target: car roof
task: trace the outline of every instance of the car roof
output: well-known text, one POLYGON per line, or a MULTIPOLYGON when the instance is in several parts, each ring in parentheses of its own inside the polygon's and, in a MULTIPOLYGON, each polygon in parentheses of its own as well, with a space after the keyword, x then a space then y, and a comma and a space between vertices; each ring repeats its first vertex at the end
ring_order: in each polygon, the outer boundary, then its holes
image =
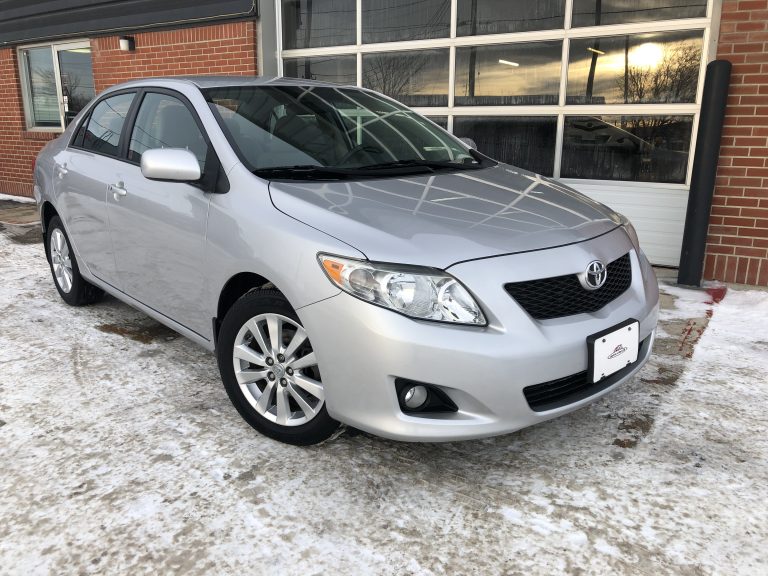
POLYGON ((220 76, 177 76, 155 77, 143 79, 133 80, 110 87, 110 91, 131 86, 153 86, 159 83, 166 86, 169 84, 178 83, 186 85, 194 85, 201 89, 220 87, 263 86, 268 85, 291 86, 316 86, 339 87, 344 85, 327 82, 305 79, 282 77, 252 76, 222 75, 220 76))

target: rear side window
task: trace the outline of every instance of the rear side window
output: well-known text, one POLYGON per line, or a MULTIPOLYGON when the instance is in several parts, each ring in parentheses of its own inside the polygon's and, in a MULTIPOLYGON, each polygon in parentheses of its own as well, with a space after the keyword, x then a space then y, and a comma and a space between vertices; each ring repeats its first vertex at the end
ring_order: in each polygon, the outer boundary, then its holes
POLYGON ((159 148, 183 148, 191 151, 196 157, 203 171, 208 153, 208 145, 192 114, 185 104, 177 98, 166 94, 154 93, 147 93, 143 99, 134 125, 129 144, 128 159, 135 162, 139 162, 143 153, 147 150, 159 148))
POLYGON ((94 108, 87 122, 87 126, 83 134, 81 145, 79 134, 77 141, 83 148, 107 155, 117 156, 119 152, 119 144, 122 130, 135 93, 127 93, 114 96, 101 101, 94 108))

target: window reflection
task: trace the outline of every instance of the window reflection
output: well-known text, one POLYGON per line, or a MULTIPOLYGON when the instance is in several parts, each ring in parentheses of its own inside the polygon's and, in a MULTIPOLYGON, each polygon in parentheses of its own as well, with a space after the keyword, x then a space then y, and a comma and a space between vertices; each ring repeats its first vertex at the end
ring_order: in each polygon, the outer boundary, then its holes
POLYGON ((283 49, 295 49, 354 44, 356 40, 356 29, 355 0, 282 0, 282 21, 283 49))
POLYGON ((26 72, 29 82, 29 88, 31 99, 31 113, 33 126, 40 127, 57 127, 61 125, 60 115, 57 94, 52 51, 50 46, 26 49, 22 53, 27 67, 26 72))
POLYGON ((448 123, 448 116, 427 116, 428 119, 447 131, 448 123))
POLYGON ((507 0, 458 0, 457 13, 457 36, 505 33, 563 28, 564 24, 564 0, 511 1, 507 0))
POLYGON ((572 39, 570 49, 570 59, 568 73, 567 104, 637 103, 670 103, 695 102, 702 48, 702 31, 688 31, 596 38, 572 39))
POLYGON ((577 27, 650 21, 699 17, 706 16, 706 0, 573 0, 572 26, 577 27))
POLYGON ((409 106, 421 107, 438 106, 446 106, 448 102, 448 63, 449 55, 447 49, 440 49, 363 55, 363 86, 383 93, 409 106))
POLYGON ((692 116, 566 116, 565 121, 561 177, 609 180, 628 180, 652 182, 684 183, 686 175, 692 127, 692 116))
POLYGON ((558 41, 511 44, 477 47, 456 48, 456 68, 455 105, 528 105, 557 104, 558 100, 562 54, 562 42, 558 41))
POLYGON ((362 4, 362 42, 367 43, 385 42, 448 37, 450 32, 450 0, 365 0, 362 4))
POLYGON ((550 177, 553 172, 557 121, 555 117, 474 117, 454 116, 453 131, 455 136, 472 138, 477 145, 478 151, 495 159, 550 177))
POLYGON ((284 59, 284 75, 288 77, 300 78, 351 85, 357 85, 356 55, 334 55, 318 57, 288 59, 284 59))

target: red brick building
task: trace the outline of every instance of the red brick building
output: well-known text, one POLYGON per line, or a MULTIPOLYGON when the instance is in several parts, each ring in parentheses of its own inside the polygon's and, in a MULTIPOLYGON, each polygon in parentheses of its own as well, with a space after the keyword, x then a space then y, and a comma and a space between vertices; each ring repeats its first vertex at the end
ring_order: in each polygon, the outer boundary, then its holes
POLYGON ((58 133, 92 95, 116 83, 135 77, 202 74, 285 75, 314 78, 372 87, 405 102, 459 136, 469 136, 489 155, 561 180, 628 215, 635 223, 643 245, 653 263, 675 267, 679 262, 698 129, 705 65, 716 58, 732 61, 733 67, 706 247, 703 278, 768 286, 768 0, 546 0, 528 4, 501 0, 361 0, 248 0, 91 3, 84 0, 54 0, 45 4, 46 13, 11 0, 0 0, 0 193, 30 196, 32 167, 38 150, 58 133))

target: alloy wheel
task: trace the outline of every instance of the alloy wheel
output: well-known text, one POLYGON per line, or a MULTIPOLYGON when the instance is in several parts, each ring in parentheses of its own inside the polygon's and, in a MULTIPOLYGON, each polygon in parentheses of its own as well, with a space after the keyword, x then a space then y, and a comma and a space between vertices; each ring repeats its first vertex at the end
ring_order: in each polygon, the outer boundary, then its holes
POLYGON ((297 322, 283 315, 268 313, 253 317, 243 325, 236 336, 233 351, 233 362, 236 379, 247 401, 263 417, 281 426, 297 426, 311 421, 320 411, 324 402, 324 391, 316 359, 306 332, 297 322))
POLYGON ((68 243, 61 229, 57 228, 52 231, 50 239, 50 255, 55 279, 59 287, 65 294, 71 292, 73 281, 73 272, 68 243))

